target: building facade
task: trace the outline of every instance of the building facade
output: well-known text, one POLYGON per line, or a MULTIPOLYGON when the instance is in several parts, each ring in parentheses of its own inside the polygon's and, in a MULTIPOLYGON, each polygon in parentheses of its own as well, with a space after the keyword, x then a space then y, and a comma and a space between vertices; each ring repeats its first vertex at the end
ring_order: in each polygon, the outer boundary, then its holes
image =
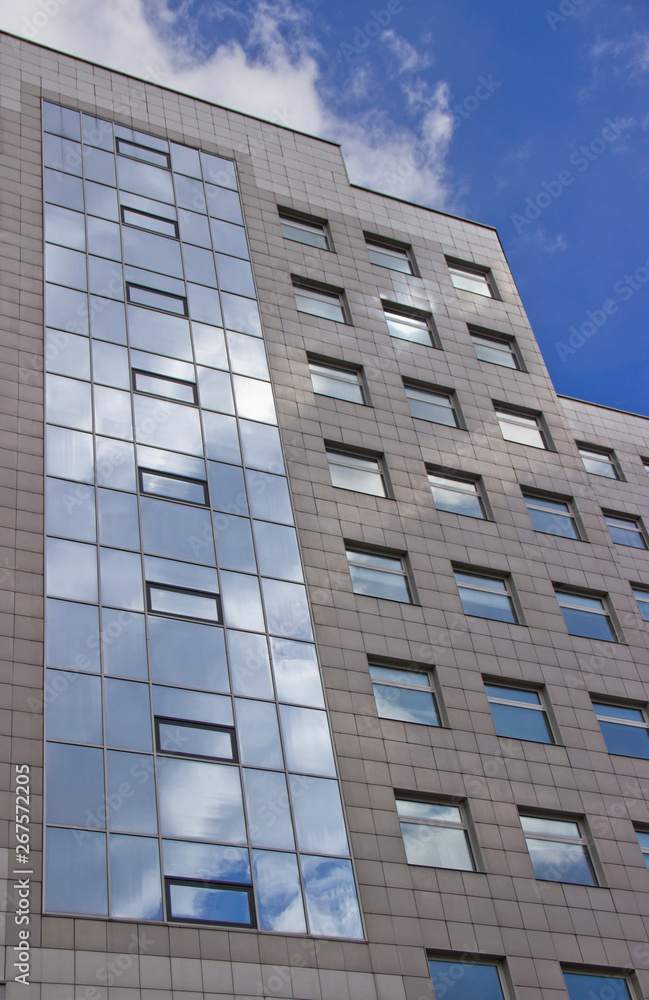
POLYGON ((5 949, 5 996, 31 1000, 248 1000, 443 1000, 582 1000, 649 996, 649 536, 649 420, 555 394, 494 229, 349 185, 339 147, 2 34, 1 90, 2 524, 5 949))

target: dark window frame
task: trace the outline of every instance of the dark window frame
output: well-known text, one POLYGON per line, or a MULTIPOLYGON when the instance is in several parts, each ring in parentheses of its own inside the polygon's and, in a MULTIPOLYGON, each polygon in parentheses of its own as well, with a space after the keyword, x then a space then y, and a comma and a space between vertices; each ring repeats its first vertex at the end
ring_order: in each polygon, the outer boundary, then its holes
POLYGON ((154 729, 156 753, 168 756, 178 757, 201 760, 238 763, 239 759, 236 738, 236 732, 234 727, 217 724, 211 724, 190 720, 159 716, 154 716, 154 729), (213 755, 185 752, 181 749, 175 750, 164 749, 161 744, 160 724, 168 724, 182 728, 199 729, 211 732, 220 732, 227 733, 230 737, 232 755, 228 757, 218 757, 213 755))
POLYGON ((616 643, 624 642, 622 632, 612 607, 608 595, 600 592, 587 590, 554 583, 553 585, 559 608, 568 634, 578 638, 585 638, 594 641, 606 641, 616 643), (567 599, 573 596, 586 598, 599 601, 602 608, 601 612, 594 609, 589 609, 575 604, 571 605, 566 603, 567 607, 593 615, 603 617, 608 623, 612 635, 612 639, 583 635, 569 630, 562 611, 562 605, 560 595, 567 599))
MULTIPOLYGON (((352 592, 357 596, 370 598, 376 600, 388 600, 394 603, 415 605, 419 604, 407 553, 388 549, 369 546, 350 540, 345 539, 344 542, 349 574, 352 585, 352 592), (376 567, 377 571, 402 578, 405 582, 407 592, 409 597, 409 601, 402 601, 396 598, 387 597, 382 595, 365 594, 354 589, 354 580, 351 570, 352 563, 348 557, 356 553, 379 558, 385 558, 401 562, 401 574, 386 567, 376 567)), ((362 563, 357 565, 363 567, 367 565, 362 563)))
POLYGON ((556 451, 551 435, 544 416, 542 412, 501 402, 496 400, 492 400, 495 416, 503 438, 509 444, 515 444, 525 448, 534 448, 539 451, 556 451), (501 413, 504 418, 508 415, 525 419, 529 421, 534 421, 542 442, 541 446, 519 441, 505 436, 500 419, 501 413))
POLYGON ((253 886, 241 883, 221 882, 206 880, 188 879, 171 876, 164 876, 166 913, 168 922, 199 924, 210 926, 220 926, 234 928, 249 928, 254 929, 258 926, 255 912, 253 886), (247 894, 251 921, 247 923, 235 923, 197 918, 181 917, 174 917, 171 902, 171 889, 173 885, 182 886, 189 886, 198 888, 217 889, 234 891, 247 894))
POLYGON ((555 537, 565 537, 580 541, 588 541, 582 522, 575 505, 574 498, 566 495, 552 493, 521 486, 521 491, 532 526, 534 531, 541 534, 549 534, 555 537), (535 501, 546 501, 559 504, 564 504, 567 508, 565 513, 561 512, 553 512, 557 516, 564 517, 572 522, 576 532, 574 536, 563 535, 553 532, 544 531, 535 525, 530 511, 529 500, 533 505, 535 501))
MULTIPOLYGON (((493 571, 457 563, 453 563, 452 568, 463 614, 469 617, 478 617, 483 620, 500 622, 509 625, 526 625, 522 607, 516 593, 511 573, 493 571), (511 621, 493 616, 476 615, 465 610, 460 591, 460 586, 469 589, 481 590, 480 586, 458 581, 457 577, 458 573, 489 581, 499 581, 505 585, 505 592, 498 591, 499 595, 506 597, 515 621, 511 621)), ((485 592, 489 592, 490 588, 484 587, 485 592)), ((491 592, 495 592, 491 587, 491 592)))
POLYGON ((157 288, 142 285, 136 282, 126 281, 126 303, 141 308, 185 318, 189 318, 188 304, 187 297, 164 291, 157 288), (181 303, 184 311, 180 312, 168 309, 164 309, 145 303, 134 300, 131 296, 131 289, 137 289, 158 295, 164 298, 171 299, 181 303))
POLYGON ((640 615, 643 621, 649 622, 649 588, 640 584, 632 584, 631 585, 633 597, 636 601, 640 615), (646 605, 646 617, 642 606, 641 608, 641 603, 646 605))
POLYGON ((432 312, 423 310, 382 299, 381 302, 390 338, 408 343, 416 343, 422 346, 429 346, 438 350, 442 350, 438 332, 432 312), (429 343, 400 336, 391 332, 388 315, 398 318, 419 320, 425 328, 429 339, 429 343))
POLYGON ((527 371, 515 336, 502 333, 478 326, 472 324, 468 324, 468 329, 475 351, 475 345, 474 338, 481 338, 496 344, 504 345, 508 348, 508 352, 515 362, 515 366, 501 365, 497 362, 482 358, 476 353, 477 359, 483 363, 490 364, 495 364, 498 366, 507 368, 512 371, 527 371))
POLYGON ((160 236, 172 239, 179 240, 179 226, 176 220, 171 219, 125 205, 120 205, 120 219, 123 225, 160 236), (128 211, 143 217, 155 219, 160 222, 164 222, 173 228, 174 232, 173 236, 148 228, 146 226, 127 221, 125 215, 128 211))
POLYGON ((292 242, 315 249, 323 250, 335 253, 328 220, 277 205, 277 209, 283 238, 292 242), (300 223, 306 227, 311 226, 314 231, 321 230, 322 236, 326 246, 320 246, 296 239, 286 234, 283 229, 282 224, 284 221, 290 225, 292 223, 298 223, 298 228, 300 223))
MULTIPOLYGON (((412 379, 403 378, 403 384, 405 393, 412 419, 463 430, 467 430, 457 395, 454 389, 438 386, 412 379), (454 417, 454 423, 446 423, 428 418, 414 415, 410 407, 410 397, 408 393, 408 389, 434 396, 445 398, 449 401, 449 409, 454 417)), ((435 404, 435 400, 431 398, 431 403, 435 404)))
MULTIPOLYGON (((395 806, 400 827, 402 822, 427 827, 457 830, 462 830, 464 834, 464 841, 472 864, 472 868, 457 868, 407 862, 410 866, 452 871, 467 871, 480 872, 485 870, 475 829, 466 797, 458 797, 430 795, 402 789, 394 789, 395 806), (443 819, 435 820, 399 813, 397 802, 408 803, 421 803, 434 806, 449 806, 457 810, 460 818, 458 822, 443 819)), ((402 840, 405 852, 405 843, 402 832, 402 840)))
MULTIPOLYGON (((448 513, 453 513, 457 516, 464 517, 471 517, 475 520, 485 520, 490 521, 494 520, 481 476, 473 475, 459 471, 427 465, 426 469, 431 495, 435 509, 448 513), (476 498, 482 511, 481 517, 438 506, 433 493, 433 485, 430 481, 431 476, 444 479, 448 482, 456 482, 474 486, 476 498)), ((465 491, 457 490, 458 495, 465 491)), ((445 487, 437 487, 443 489, 445 487)))
POLYGON ((164 499, 170 502, 187 503, 199 507, 209 507, 208 485, 207 481, 177 474, 141 466, 137 466, 138 480, 138 489, 140 494, 144 496, 153 497, 157 499, 164 499), (147 474, 154 475, 181 482, 186 482, 203 488, 204 496, 204 501, 201 503, 194 501, 172 497, 162 496, 158 493, 152 493, 146 490, 143 483, 143 474, 147 474))
POLYGON ((409 274, 416 277, 421 277, 412 249, 411 245, 407 243, 387 237, 379 236, 368 232, 364 232, 364 237, 371 265, 382 267, 388 270, 394 270, 400 273, 409 274), (398 268, 393 268, 388 264, 384 264, 372 259, 370 252, 371 249, 396 252, 399 255, 403 255, 403 259, 409 266, 409 272, 398 268))
POLYGON ((630 515, 609 509, 602 509, 602 513, 612 541, 614 545, 622 545, 628 547, 646 551, 648 548, 647 537, 642 518, 638 515, 630 515), (634 545, 631 543, 619 540, 613 536, 612 527, 624 531, 628 530, 630 534, 635 533, 640 540, 641 545, 634 545), (609 522, 609 518, 628 523, 629 528, 613 525, 609 522))
POLYGON ((427 693, 431 695, 434 712, 438 720, 438 723, 408 721, 398 720, 391 716, 382 715, 376 702, 376 695, 374 695, 378 717, 390 721, 400 721, 404 724, 430 726, 434 728, 448 728, 448 722, 446 713, 440 693, 435 669, 426 665, 407 661, 398 661, 376 657, 368 656, 368 666, 373 693, 375 684, 427 693), (372 667, 388 669, 418 674, 426 678, 429 686, 407 684, 381 678, 373 678, 371 671, 372 667))
MULTIPOLYGON (((543 715, 549 736, 549 740, 530 740, 530 742, 541 743, 548 745, 560 745, 556 735, 557 727, 553 712, 551 712, 544 685, 528 684, 522 681, 515 680, 487 675, 483 675, 483 681, 488 704, 502 704, 517 708, 523 711, 532 711, 543 715), (500 689, 504 692, 531 692, 537 695, 539 701, 538 706, 528 702, 524 703, 512 698, 507 698, 505 694, 501 699, 487 691, 487 686, 500 689)), ((504 739, 526 739, 526 737, 498 734, 495 718, 491 712, 497 737, 504 739)))
POLYGON ((323 319, 329 322, 347 325, 353 325, 350 311, 345 292, 343 288, 311 280, 295 275, 291 275, 293 291, 302 291, 320 294, 338 302, 343 319, 336 319, 304 310, 299 308, 295 298, 295 307, 297 312, 318 319, 323 319))
POLYGON ((216 592, 208 592, 191 588, 176 586, 151 580, 145 581, 146 607, 146 613, 162 617, 201 622, 216 625, 223 625, 223 614, 220 594, 216 592), (205 598, 215 601, 217 612, 217 618, 203 618, 185 614, 155 609, 151 602, 151 593, 152 589, 205 598))
POLYGON ((597 475, 604 478, 620 481, 625 481, 621 468, 614 450, 609 448, 596 446, 577 441, 576 444, 578 450, 579 456, 583 463, 585 472, 589 475, 597 475), (597 472, 587 469, 584 462, 584 452, 592 455, 596 460, 597 456, 605 458, 610 466, 614 474, 613 476, 609 476, 604 473, 597 472))
POLYGON ((376 472, 380 478, 385 492, 381 495, 360 490, 356 490, 352 487, 341 486, 332 482, 332 486, 336 489, 345 489, 351 492, 358 492, 368 496, 375 496, 390 499, 394 498, 383 454, 362 450, 325 440, 325 453, 330 475, 331 471, 330 456, 334 457, 338 455, 348 458, 375 462, 377 467, 376 472))
POLYGON ((144 145, 146 144, 133 141, 120 136, 116 136, 116 154, 145 164, 154 166, 171 171, 171 158, 168 152, 144 145), (136 149, 141 149, 165 158, 166 166, 161 163, 156 163, 133 154, 120 148, 120 146, 127 146, 136 149))
POLYGON ((611 699, 604 695, 590 693, 593 709, 609 755, 618 756, 639 760, 649 760, 649 715, 646 703, 628 700, 611 699), (648 750, 647 755, 641 756, 637 754, 622 753, 618 750, 611 750, 601 725, 602 722, 644 731, 647 735, 648 743, 648 750), (598 715, 599 706, 613 709, 618 708, 636 711, 642 716, 642 722, 609 715, 598 715))
POLYGON ((145 395, 154 398, 159 398, 182 404, 180 405, 198 406, 198 388, 196 383, 166 375, 137 368, 131 368, 131 377, 132 391, 140 395, 145 395), (139 375, 187 387, 191 390, 193 397, 193 402, 141 389, 137 387, 137 376, 139 375))
POLYGON ((448 268, 452 286, 455 291, 468 291, 472 294, 478 294, 484 297, 490 297, 496 300, 502 300, 491 268, 487 266, 476 264, 456 258, 446 256, 445 260, 448 268), (452 270, 460 271, 470 276, 478 276, 484 278, 490 291, 490 295, 485 295, 482 293, 459 288, 454 284, 452 270))
POLYGON ((542 810, 526 807, 519 807, 519 819, 528 854, 536 881, 548 881, 562 884, 581 885, 597 887, 606 886, 601 865, 594 849, 593 838, 590 832, 585 815, 542 810), (583 854, 592 876, 592 882, 567 882, 560 878, 544 878, 537 875, 532 858, 532 854, 527 843, 527 838, 558 844, 577 844, 583 848, 583 854), (567 835, 531 832, 525 830, 522 822, 524 818, 545 820, 574 825, 578 828, 579 837, 574 837, 567 835))
POLYGON ((307 352, 307 363, 312 384, 312 366, 327 369, 334 373, 339 372, 356 375, 356 383, 360 389, 361 401, 355 400, 348 400, 342 397, 317 392, 313 386, 314 394, 336 399, 356 405, 371 406, 369 394, 362 367, 334 359, 327 358, 307 352))

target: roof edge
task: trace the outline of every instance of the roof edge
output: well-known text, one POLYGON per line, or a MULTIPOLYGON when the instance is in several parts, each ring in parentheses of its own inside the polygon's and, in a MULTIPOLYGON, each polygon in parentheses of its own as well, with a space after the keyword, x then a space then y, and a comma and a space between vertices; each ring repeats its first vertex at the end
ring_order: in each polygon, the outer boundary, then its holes
POLYGON ((634 411, 629 411, 588 400, 584 400, 577 397, 573 397, 562 393, 557 393, 557 397, 560 399, 565 399, 587 405, 605 409, 614 412, 616 412, 632 416, 642 419, 649 420, 649 415, 637 413, 634 411))
POLYGON ((350 187, 402 203, 450 218, 476 226, 489 229, 497 234, 497 230, 495 226, 480 222, 429 206, 403 198, 383 192, 361 185, 350 182, 350 187))

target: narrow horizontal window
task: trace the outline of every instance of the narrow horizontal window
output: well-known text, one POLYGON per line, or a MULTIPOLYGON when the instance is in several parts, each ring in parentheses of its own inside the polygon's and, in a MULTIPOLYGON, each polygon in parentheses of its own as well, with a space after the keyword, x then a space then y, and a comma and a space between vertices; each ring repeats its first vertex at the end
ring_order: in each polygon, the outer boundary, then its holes
POLYGON ((156 749, 161 753, 198 758, 220 760, 237 760, 234 729, 230 727, 211 725, 183 720, 155 717, 156 749))
POLYGON ((561 820, 549 817, 525 815, 521 814, 520 819, 536 879, 581 884, 598 885, 584 835, 578 822, 561 820))
POLYGON ((400 311, 394 308, 384 305, 384 313, 389 332, 392 337, 422 344, 426 346, 436 346, 432 332, 432 318, 426 315, 400 311))
POLYGON ((178 226, 175 221, 145 212, 140 211, 123 205, 121 209, 122 222, 126 225, 146 230, 150 232, 175 238, 179 237, 178 226))
POLYGON ((188 316, 187 303, 187 298, 127 282, 127 302, 182 316, 188 316))
POLYGON ((621 478, 614 456, 611 452, 583 447, 579 447, 579 453, 582 459, 586 471, 592 474, 603 476, 608 478, 617 479, 621 478))
POLYGON ((614 543, 643 549, 647 548, 643 532, 638 519, 605 513, 605 520, 611 537, 614 543))
POLYGON ((494 285, 490 276, 489 272, 448 262, 449 270, 452 282, 455 288, 473 292, 488 297, 495 297, 494 285))
POLYGON ((518 619, 506 579, 480 575, 458 570, 455 570, 455 578, 464 613, 468 615, 513 623, 518 623, 518 619))
POLYGON ((296 284, 294 290, 296 306, 299 311, 322 318, 326 318, 341 323, 347 322, 342 296, 340 292, 332 291, 331 292, 296 284))
POLYGON ((386 484, 380 460, 376 458, 371 458, 327 448, 327 458, 332 484, 336 487, 378 496, 387 496, 386 484))
POLYGON ((151 164, 169 169, 171 167, 169 154, 138 143, 134 143, 118 137, 116 141, 117 149, 117 153, 135 159, 151 164))
POLYGON ((352 369, 309 361, 309 367, 313 388, 315 393, 362 404, 366 404, 365 392, 360 372, 352 369))
POLYGON ((510 441, 542 449, 549 449, 548 440, 540 417, 535 415, 528 415, 512 410, 496 407, 496 414, 501 430, 504 439, 510 441))
POLYGON ((211 882, 195 880, 165 878, 167 914, 168 920, 196 923, 205 923, 228 926, 255 927, 252 888, 235 884, 211 882))
POLYGON ((633 587, 632 590, 634 596, 637 602, 639 610, 644 621, 649 621, 649 591, 638 587, 633 587))
POLYGON ((581 538, 569 501, 556 500, 529 494, 523 494, 532 525, 535 531, 577 539, 581 538))
POLYGON ((593 706, 609 753, 617 755, 649 759, 649 724, 642 708, 605 703, 594 701, 593 706))
POLYGON ((403 557, 351 549, 347 549, 347 556, 354 593, 369 596, 407 603, 412 603, 412 597, 403 557))
POLYGON ((491 336, 476 332, 470 331, 471 338, 477 358, 482 361, 495 364, 513 369, 521 369, 512 341, 491 336))
POLYGON ((174 474, 139 468, 138 472, 141 492, 148 495, 183 501, 200 505, 208 505, 207 482, 179 476, 174 474))
POLYGON ((139 370, 132 369, 134 391, 187 403, 198 404, 196 388, 194 383, 176 379, 139 370))
POLYGON ((460 423, 453 395, 450 393, 420 388, 405 382, 405 391, 412 417, 450 426, 459 427, 460 423))
POLYGON ((434 726, 441 726, 436 696, 429 673, 370 663, 369 668, 378 715, 382 718, 434 726))
POLYGON ((459 806, 455 805, 397 798, 396 803, 407 860, 409 864, 453 869, 474 871, 476 867, 462 810, 459 806))
POLYGON ((485 508, 478 484, 474 481, 457 477, 453 477, 429 472, 428 477, 432 495, 436 508, 442 510, 476 518, 485 519, 486 515, 485 508))
POLYGON ((221 621, 221 615, 220 598, 218 594, 213 594, 151 582, 146 583, 148 612, 168 616, 192 619, 217 623, 221 621))
POLYGON ((556 596, 569 634, 614 642, 618 641, 611 618, 604 600, 598 597, 556 589, 556 596))
POLYGON ((282 234, 286 239, 306 245, 316 247, 327 250, 331 249, 326 223, 313 220, 306 220, 286 214, 280 212, 280 222, 282 234))
POLYGON ((569 1000, 593 1000, 593 998, 615 998, 615 1000, 631 1000, 631 995, 626 980, 621 977, 617 977, 599 974, 587 974, 579 972, 573 972, 563 971, 564 978, 568 994, 569 1000))
POLYGON ((406 273, 415 274, 411 253, 409 249, 388 243, 367 239, 366 241, 369 258, 373 264, 406 273))
POLYGON ((429 959, 429 967, 435 1000, 451 999, 456 1000, 505 1000, 498 964, 490 962, 477 962, 472 954, 470 958, 466 953, 459 957, 454 957, 441 960, 429 959))
POLYGON ((537 742, 554 743, 547 715, 540 693, 535 690, 485 683, 485 689, 497 734, 502 737, 522 739, 537 742))

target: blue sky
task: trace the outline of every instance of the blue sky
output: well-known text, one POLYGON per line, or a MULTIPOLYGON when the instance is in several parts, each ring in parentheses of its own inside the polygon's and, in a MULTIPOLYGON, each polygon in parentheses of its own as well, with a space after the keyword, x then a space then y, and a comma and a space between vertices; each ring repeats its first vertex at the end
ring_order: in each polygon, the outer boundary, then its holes
POLYGON ((334 3, 321 0, 152 0, 16 0, 0 14, 0 27, 40 42, 271 120, 341 141, 351 179, 358 183, 496 226, 525 306, 558 392, 648 414, 649 210, 649 6, 645 0, 451 0, 386 0, 334 3))

